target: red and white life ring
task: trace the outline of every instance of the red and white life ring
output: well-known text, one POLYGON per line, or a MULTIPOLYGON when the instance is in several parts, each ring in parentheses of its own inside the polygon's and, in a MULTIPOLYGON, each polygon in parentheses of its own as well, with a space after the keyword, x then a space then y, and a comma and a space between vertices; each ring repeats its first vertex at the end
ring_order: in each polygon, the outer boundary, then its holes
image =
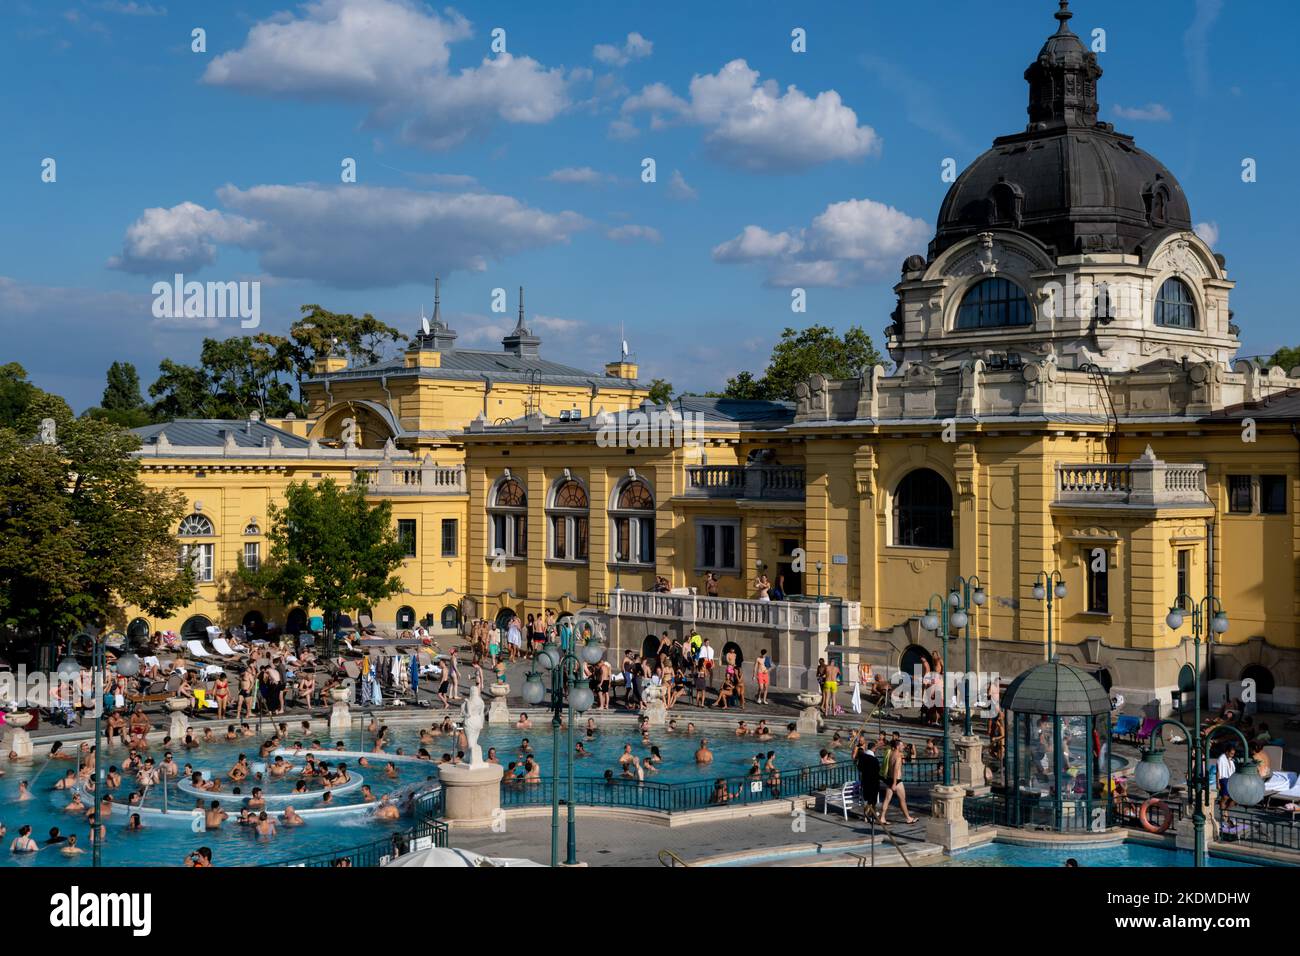
POLYGON ((1143 829, 1152 833, 1164 833, 1169 827, 1173 820, 1173 814, 1165 802, 1157 798, 1150 798, 1142 804, 1139 810, 1139 821, 1143 829), (1156 807, 1162 808, 1160 824, 1153 823, 1150 817, 1150 810, 1156 807))

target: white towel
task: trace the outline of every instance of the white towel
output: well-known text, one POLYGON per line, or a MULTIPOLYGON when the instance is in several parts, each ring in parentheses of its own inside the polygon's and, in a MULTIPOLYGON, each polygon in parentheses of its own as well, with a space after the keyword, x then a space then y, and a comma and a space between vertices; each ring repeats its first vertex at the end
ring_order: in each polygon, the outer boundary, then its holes
POLYGON ((855 682, 853 688, 851 707, 855 714, 860 714, 862 711, 862 703, 859 683, 855 682))

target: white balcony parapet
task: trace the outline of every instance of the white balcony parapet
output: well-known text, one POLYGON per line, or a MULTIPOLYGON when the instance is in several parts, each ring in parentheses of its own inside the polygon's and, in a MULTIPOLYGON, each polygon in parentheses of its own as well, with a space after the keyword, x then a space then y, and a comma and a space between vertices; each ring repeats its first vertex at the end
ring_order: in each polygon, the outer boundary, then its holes
POLYGON ((689 497, 783 500, 803 500, 805 496, 805 471, 802 466, 765 464, 735 465, 706 465, 686 465, 686 488, 684 494, 689 497))
POLYGON ((370 495, 454 495, 467 493, 464 466, 438 466, 427 458, 416 467, 400 466, 385 463, 376 468, 358 468, 355 473, 357 480, 365 482, 370 495))
MULTIPOLYGON (((669 593, 614 590, 608 594, 608 611, 611 617, 635 617, 697 625, 735 625, 801 633, 823 634, 829 631, 832 605, 825 603, 752 600, 669 593)), ((857 620, 858 604, 845 604, 846 614, 851 608, 853 620, 857 620)))
POLYGON ((1206 490, 1205 464, 1172 464, 1157 458, 1149 445, 1140 457, 1127 464, 1080 464, 1060 463, 1056 465, 1055 505, 1112 505, 1132 507, 1193 507, 1211 505, 1206 490))

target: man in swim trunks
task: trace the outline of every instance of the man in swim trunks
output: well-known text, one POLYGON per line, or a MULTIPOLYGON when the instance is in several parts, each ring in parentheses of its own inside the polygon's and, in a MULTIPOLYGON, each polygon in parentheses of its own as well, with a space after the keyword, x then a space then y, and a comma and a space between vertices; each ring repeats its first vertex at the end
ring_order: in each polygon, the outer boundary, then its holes
POLYGON ((826 664, 823 688, 822 713, 828 716, 841 712, 835 701, 835 697, 838 691, 839 677, 839 667, 832 661, 826 664))
POLYGON ((701 765, 711 763, 713 759, 713 755, 710 749, 709 751, 707 739, 701 739, 699 747, 694 755, 696 763, 701 765))
POLYGON ((764 704, 768 703, 767 695, 770 682, 770 670, 768 664, 768 653, 766 648, 760 650, 759 654, 755 661, 754 666, 758 690, 755 703, 764 704))

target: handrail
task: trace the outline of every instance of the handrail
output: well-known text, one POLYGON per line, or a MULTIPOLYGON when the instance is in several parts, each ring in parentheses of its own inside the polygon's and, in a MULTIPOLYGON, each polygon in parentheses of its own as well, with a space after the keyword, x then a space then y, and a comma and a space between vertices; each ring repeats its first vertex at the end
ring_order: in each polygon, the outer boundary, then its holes
POLYGON ((670 850, 666 849, 661 849, 658 854, 658 859, 662 866, 673 868, 677 866, 686 867, 690 867, 690 864, 680 858, 677 854, 670 850), (673 862, 666 862, 665 857, 666 857, 673 862))

